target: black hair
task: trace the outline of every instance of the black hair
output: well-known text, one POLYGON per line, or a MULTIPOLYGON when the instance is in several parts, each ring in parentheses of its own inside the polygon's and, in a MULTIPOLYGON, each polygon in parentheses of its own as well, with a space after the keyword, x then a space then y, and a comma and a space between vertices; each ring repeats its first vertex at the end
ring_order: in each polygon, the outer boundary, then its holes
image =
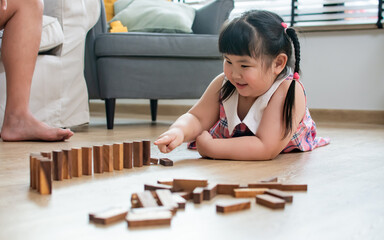
MULTIPOLYGON (((283 19, 276 14, 268 11, 260 10, 252 10, 242 14, 241 16, 225 24, 222 29, 219 36, 219 50, 222 54, 226 54, 242 56, 248 56, 254 58, 262 58, 268 67, 279 54, 284 53, 289 57, 287 63, 291 63, 292 53, 292 46, 293 44, 295 57, 294 72, 300 73, 300 44, 296 32, 293 28, 289 28, 285 29, 282 25, 283 19)), ((283 110, 283 120, 285 127, 284 138, 292 131, 292 110, 294 106, 295 94, 295 81, 291 82, 285 100, 283 110)), ((220 90, 220 102, 229 98, 236 89, 228 80, 220 90)), ((279 76, 287 74, 287 65, 279 75, 279 76)))

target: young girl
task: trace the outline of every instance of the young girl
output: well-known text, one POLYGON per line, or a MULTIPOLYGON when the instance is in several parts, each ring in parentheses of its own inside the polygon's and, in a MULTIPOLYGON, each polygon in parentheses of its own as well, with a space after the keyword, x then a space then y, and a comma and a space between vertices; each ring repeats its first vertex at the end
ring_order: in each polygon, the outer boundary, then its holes
POLYGON ((219 159, 244 160, 267 160, 275 158, 280 152, 289 152, 296 149, 302 151, 309 151, 315 148, 329 143, 329 139, 317 138, 315 125, 308 111, 304 89, 299 79, 300 65, 300 46, 295 30, 288 27, 279 16, 271 12, 254 10, 245 13, 240 17, 234 19, 222 29, 219 38, 219 51, 223 54, 224 60, 223 67, 225 71, 213 80, 199 101, 185 114, 178 118, 174 124, 154 142, 162 153, 168 153, 184 142, 195 140, 189 147, 196 148, 203 157, 219 159), (292 54, 292 44, 294 48, 294 65, 293 69, 287 65, 291 62, 292 54))

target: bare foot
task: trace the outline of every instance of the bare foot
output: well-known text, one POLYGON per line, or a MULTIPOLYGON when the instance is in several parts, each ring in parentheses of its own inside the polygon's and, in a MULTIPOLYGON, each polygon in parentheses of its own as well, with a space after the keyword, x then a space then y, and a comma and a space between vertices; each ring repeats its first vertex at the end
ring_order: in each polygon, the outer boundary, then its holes
POLYGON ((26 141, 30 140, 41 141, 63 141, 70 138, 73 134, 72 130, 67 129, 55 128, 51 127, 44 123, 39 121, 35 118, 29 113, 18 116, 9 114, 4 117, 4 121, 1 133, 1 138, 5 141, 26 141))

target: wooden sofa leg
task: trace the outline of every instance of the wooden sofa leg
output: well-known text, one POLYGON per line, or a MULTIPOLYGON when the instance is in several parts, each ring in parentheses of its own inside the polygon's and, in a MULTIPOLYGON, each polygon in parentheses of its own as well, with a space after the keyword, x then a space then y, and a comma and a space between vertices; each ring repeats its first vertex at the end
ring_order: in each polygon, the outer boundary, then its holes
POLYGON ((114 125, 114 121, 115 107, 116 99, 114 98, 110 98, 112 99, 105 99, 106 118, 107 122, 107 129, 113 129, 114 125))
POLYGON ((152 121, 155 122, 157 117, 157 110, 158 100, 156 99, 150 99, 150 103, 151 115, 152 121))

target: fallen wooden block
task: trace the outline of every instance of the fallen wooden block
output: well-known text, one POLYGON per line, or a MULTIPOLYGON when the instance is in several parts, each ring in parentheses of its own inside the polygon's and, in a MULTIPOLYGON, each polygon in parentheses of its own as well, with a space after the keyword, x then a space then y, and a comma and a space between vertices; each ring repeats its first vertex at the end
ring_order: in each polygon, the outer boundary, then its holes
POLYGON ((145 192, 141 192, 137 193, 137 195, 138 205, 141 207, 145 207, 143 208, 150 207, 157 207, 158 205, 156 199, 155 199, 150 191, 143 191, 145 192))
POLYGON ((189 200, 193 199, 193 193, 191 192, 176 192, 173 194, 176 194, 188 201, 189 200))
POLYGON ((142 141, 143 149, 143 165, 150 165, 151 162, 150 159, 151 152, 150 145, 151 142, 148 140, 144 140, 142 141))
POLYGON ((196 187, 193 191, 193 202, 196 203, 201 203, 203 200, 203 194, 204 188, 202 187, 196 187))
POLYGON ((256 203, 263 205, 270 208, 275 209, 284 208, 285 204, 285 200, 267 194, 263 194, 261 195, 257 195, 256 198, 256 203))
POLYGON ((124 168, 128 168, 128 169, 132 168, 133 164, 133 159, 132 161, 133 153, 133 142, 123 142, 123 156, 124 162, 123 164, 124 168))
POLYGON ((170 225, 171 223, 172 215, 171 211, 167 210, 157 211, 147 212, 149 211, 139 211, 139 209, 135 209, 135 211, 131 211, 127 213, 126 220, 128 224, 128 227, 134 227, 151 226, 166 225, 170 225))
POLYGON ((270 189, 265 192, 265 194, 267 194, 283 199, 287 202, 292 202, 293 200, 293 195, 287 193, 276 189, 270 189))
POLYGON ((92 175, 92 148, 90 147, 82 147, 82 171, 83 175, 92 175))
POLYGON ((233 190, 239 188, 240 188, 240 184, 217 184, 217 194, 233 195, 233 190))
POLYGON ((103 151, 102 146, 98 145, 97 146, 93 146, 93 159, 94 173, 103 173, 103 151))
POLYGON ((128 211, 127 208, 119 207, 115 207, 113 208, 107 209, 103 211, 97 213, 93 213, 89 214, 89 220, 95 223, 102 224, 108 224, 123 220, 124 220, 126 216, 128 211))
POLYGON ((157 158, 150 158, 150 163, 154 165, 158 165, 159 161, 159 159, 157 158))
POLYGON ((271 178, 266 178, 259 181, 261 182, 265 182, 263 183, 268 182, 278 182, 278 178, 276 177, 269 177, 271 178))
POLYGON ((122 170, 124 167, 124 162, 123 147, 123 143, 116 143, 114 144, 113 145, 113 166, 114 170, 122 170))
POLYGON ((51 194, 52 192, 52 162, 50 159, 41 157, 43 158, 38 158, 38 175, 39 179, 38 183, 39 185, 38 189, 40 194, 51 194))
POLYGON ((142 167, 143 165, 143 145, 142 141, 134 141, 133 144, 133 166, 136 167, 142 167))
POLYGON ((164 166, 173 166, 173 161, 168 158, 160 158, 159 161, 160 164, 164 166))
POLYGON ((82 155, 81 148, 72 148, 71 151, 71 157, 72 175, 74 177, 81 177, 83 172, 82 167, 82 155))
POLYGON ((177 202, 175 200, 170 190, 163 189, 159 189, 155 191, 160 206, 163 206, 173 210, 176 210, 179 206, 177 202))
POLYGON ((247 201, 243 201, 232 203, 221 203, 216 205, 216 210, 217 212, 226 213, 238 211, 243 210, 250 209, 251 203, 249 200, 247 201))
POLYGON ((286 191, 307 191, 307 184, 282 184, 281 189, 279 190, 286 191))
POLYGON ((187 200, 186 200, 178 194, 172 194, 172 196, 174 200, 178 205, 178 209, 185 209, 186 204, 187 200))
POLYGON ((204 179, 174 179, 173 182, 173 191, 182 191, 191 192, 197 187, 205 187, 208 185, 208 181, 204 179))
POLYGON ((214 198, 217 194, 217 184, 208 184, 208 186, 204 188, 203 195, 203 200, 210 200, 214 198))
POLYGON ((114 167, 113 158, 113 145, 111 144, 107 144, 102 146, 103 156, 102 154, 103 164, 103 172, 113 172, 114 167))
POLYGON ((256 195, 263 194, 269 189, 267 188, 240 188, 238 189, 234 189, 234 197, 239 198, 254 198, 256 195))
POLYGON ((157 183, 166 185, 173 186, 173 180, 171 179, 161 179, 163 180, 158 180, 157 183))
POLYGON ((168 185, 162 184, 145 184, 144 186, 144 190, 148 190, 153 191, 153 190, 162 189, 171 190, 172 188, 173 187, 168 185))
POLYGON ((248 188, 262 188, 277 189, 281 190, 282 186, 282 184, 281 183, 273 182, 264 182, 262 183, 254 183, 248 184, 248 188))

